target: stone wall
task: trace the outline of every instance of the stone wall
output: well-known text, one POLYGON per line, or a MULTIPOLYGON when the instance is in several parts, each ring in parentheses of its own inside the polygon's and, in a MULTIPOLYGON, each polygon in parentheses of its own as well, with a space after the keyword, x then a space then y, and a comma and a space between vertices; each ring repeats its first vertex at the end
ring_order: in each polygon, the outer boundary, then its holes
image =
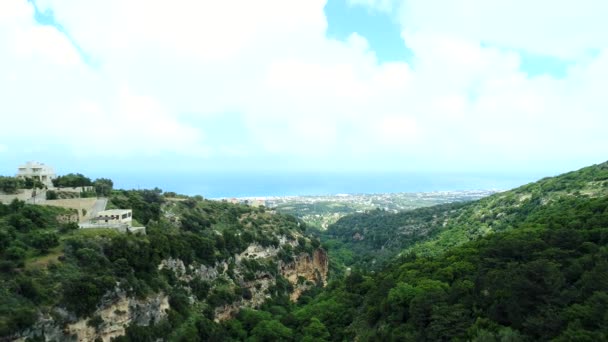
POLYGON ((24 189, 20 189, 18 194, 5 194, 2 192, 0 192, 0 202, 4 204, 9 204, 15 199, 17 199, 21 201, 27 201, 31 199, 33 190, 24 189))

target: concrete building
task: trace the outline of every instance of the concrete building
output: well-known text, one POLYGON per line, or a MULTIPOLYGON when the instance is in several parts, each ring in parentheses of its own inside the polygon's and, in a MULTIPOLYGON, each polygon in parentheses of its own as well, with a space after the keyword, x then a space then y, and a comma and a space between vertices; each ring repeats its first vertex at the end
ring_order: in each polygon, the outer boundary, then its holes
POLYGON ((30 161, 25 164, 18 167, 18 172, 16 177, 23 179, 28 178, 32 178, 40 180, 41 182, 49 188, 53 188, 52 180, 56 178, 55 170, 50 166, 37 162, 30 161))
POLYGON ((98 223, 119 224, 125 224, 132 227, 132 209, 114 209, 110 210, 100 211, 97 215, 93 220, 98 223))
POLYGON ((84 229, 114 229, 123 233, 129 232, 135 234, 146 234, 146 228, 142 226, 138 227, 133 227, 132 210, 128 209, 115 209, 111 210, 99 211, 96 216, 90 220, 79 224, 79 228, 84 229))

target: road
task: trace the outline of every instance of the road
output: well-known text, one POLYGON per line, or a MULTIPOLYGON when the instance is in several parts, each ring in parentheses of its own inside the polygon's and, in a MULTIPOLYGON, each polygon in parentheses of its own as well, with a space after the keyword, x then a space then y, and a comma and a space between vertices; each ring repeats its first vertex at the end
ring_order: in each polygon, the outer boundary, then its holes
POLYGON ((98 198, 91 210, 91 213, 88 215, 90 219, 91 218, 97 217, 98 213, 105 210, 107 203, 108 199, 106 198, 98 198))

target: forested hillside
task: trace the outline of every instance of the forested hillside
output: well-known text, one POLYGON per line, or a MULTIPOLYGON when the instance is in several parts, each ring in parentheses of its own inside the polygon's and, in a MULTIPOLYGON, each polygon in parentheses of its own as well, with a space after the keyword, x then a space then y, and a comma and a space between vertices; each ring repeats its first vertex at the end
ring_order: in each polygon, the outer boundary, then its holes
POLYGON ((0 251, 2 271, 0 275, 0 337, 19 336, 52 340, 109 340, 125 333, 125 327, 132 326, 131 334, 140 326, 148 326, 146 334, 173 340, 187 337, 190 324, 230 318, 242 307, 259 306, 269 298, 283 294, 294 299, 309 288, 324 285, 327 271, 327 259, 319 241, 304 236, 305 225, 294 218, 244 206, 192 198, 171 198, 157 190, 115 191, 110 202, 125 208, 133 208, 135 218, 147 226, 147 235, 126 234, 110 229, 77 229, 76 224, 63 224, 59 221, 66 211, 16 202, 7 206, 0 204, 0 251))
POLYGON ((336 260, 348 266, 369 266, 377 265, 403 251, 413 251, 420 255, 435 255, 454 247, 494 232, 500 232, 509 230, 525 221, 529 216, 546 207, 551 207, 571 198, 594 198, 608 195, 608 163, 603 163, 555 177, 546 178, 510 191, 499 193, 477 201, 464 204, 449 204, 392 214, 380 210, 344 217, 320 235, 336 260))
POLYGON ((0 336, 7 340, 19 338, 50 341, 325 341, 443 341, 599 341, 608 339, 608 164, 604 163, 469 203, 444 205, 395 214, 378 211, 344 218, 319 239, 306 236, 306 224, 293 217, 257 208, 164 193, 159 189, 130 191, 113 190, 109 206, 134 209, 134 218, 147 226, 147 235, 124 234, 110 229, 83 230, 65 221, 72 213, 66 210, 26 205, 20 202, 0 206, 0 336), (328 256, 322 246, 329 248, 333 275, 328 277, 328 256))
MULTIPOLYGON (((551 206, 542 206, 516 224, 508 231, 490 234, 446 251, 438 256, 423 256, 409 253, 392 262, 384 269, 377 273, 356 270, 342 279, 331 282, 326 290, 308 302, 279 311, 269 308, 255 315, 267 321, 279 321, 293 334, 289 336, 296 340, 314 328, 316 340, 342 340, 427 341, 455 340, 488 341, 598 341, 608 339, 608 198, 604 196, 596 198, 569 196, 558 200, 551 206)), ((238 316, 240 324, 247 325, 253 313, 238 316)))

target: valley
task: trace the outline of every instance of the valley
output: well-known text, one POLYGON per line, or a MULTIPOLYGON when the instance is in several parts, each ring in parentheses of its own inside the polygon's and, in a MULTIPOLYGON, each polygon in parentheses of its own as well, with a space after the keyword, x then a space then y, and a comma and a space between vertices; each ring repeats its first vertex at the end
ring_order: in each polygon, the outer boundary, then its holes
POLYGON ((147 226, 144 235, 110 229, 79 229, 77 224, 61 219, 72 214, 71 209, 27 204, 17 200, 0 206, 0 334, 3 340, 36 341, 287 341, 400 340, 409 341, 464 340, 478 341, 575 340, 602 340, 607 337, 608 297, 608 163, 603 163, 501 192, 472 192, 288 198, 269 207, 183 196, 156 189, 136 190, 107 189, 109 207, 132 209, 134 220, 147 226), (343 215, 323 229, 305 215, 326 215, 332 210, 343 215))

